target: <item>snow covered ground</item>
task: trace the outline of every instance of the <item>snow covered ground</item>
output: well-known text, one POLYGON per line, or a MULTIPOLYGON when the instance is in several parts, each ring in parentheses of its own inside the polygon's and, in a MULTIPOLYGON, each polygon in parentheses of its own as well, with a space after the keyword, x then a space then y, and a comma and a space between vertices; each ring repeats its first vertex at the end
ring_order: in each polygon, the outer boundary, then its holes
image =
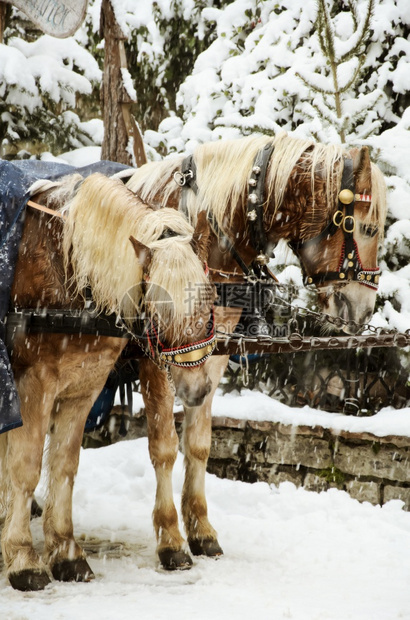
MULTIPOLYGON (((155 490, 154 472, 148 457, 147 439, 138 439, 95 450, 82 450, 74 497, 75 534, 86 549, 97 579, 89 584, 67 584, 54 582, 40 593, 23 593, 12 590, 3 573, 0 578, 0 618, 10 620, 70 620, 84 618, 88 620, 128 620, 135 617, 141 620, 184 620, 193 616, 198 620, 220 619, 297 620, 377 620, 410 619, 410 514, 402 510, 402 502, 395 500, 382 507, 358 502, 344 492, 333 489, 319 494, 305 491, 285 482, 278 488, 264 483, 250 484, 219 479, 207 474, 207 494, 211 519, 225 553, 221 559, 195 558, 191 571, 170 573, 161 570, 155 552, 155 540, 151 519, 155 490)), ((282 419, 293 412, 303 424, 315 415, 323 416, 324 423, 335 424, 337 419, 376 424, 372 420, 315 412, 309 409, 293 410, 257 393, 244 392, 241 398, 216 396, 214 413, 225 415, 230 410, 240 417, 245 410, 262 410, 265 418, 282 419)), ((409 409, 395 412, 383 411, 375 417, 380 434, 408 429, 409 409)), ((183 456, 179 455, 174 474, 175 499, 179 506, 183 477, 183 456)), ((41 521, 37 518, 32 524, 38 550, 42 544, 41 521)), ((43 481, 37 491, 40 501, 44 490, 43 481)))

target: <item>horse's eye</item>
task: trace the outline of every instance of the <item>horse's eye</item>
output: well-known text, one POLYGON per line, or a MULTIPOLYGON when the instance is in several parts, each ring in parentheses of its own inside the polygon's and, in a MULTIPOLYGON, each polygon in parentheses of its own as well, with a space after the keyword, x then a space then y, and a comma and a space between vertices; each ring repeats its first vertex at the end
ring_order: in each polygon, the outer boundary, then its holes
POLYGON ((362 235, 369 237, 374 237, 378 232, 378 228, 377 226, 362 224, 360 226, 360 231, 362 235))
POLYGON ((171 229, 165 227, 162 233, 158 239, 159 240, 170 238, 172 237, 179 236, 179 233, 176 232, 171 229))

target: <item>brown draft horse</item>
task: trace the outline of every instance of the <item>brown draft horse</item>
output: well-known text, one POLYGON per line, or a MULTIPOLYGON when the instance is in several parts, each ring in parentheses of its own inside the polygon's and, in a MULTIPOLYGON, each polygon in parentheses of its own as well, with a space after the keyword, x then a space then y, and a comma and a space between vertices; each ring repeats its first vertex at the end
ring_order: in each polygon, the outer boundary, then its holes
MULTIPOLYGON (((84 309, 84 288, 90 287, 96 311, 123 317, 131 331, 137 308, 145 312, 153 360, 148 366, 142 363, 147 406, 161 417, 162 400, 171 394, 170 382, 162 361, 165 355, 178 386, 178 393, 187 406, 200 405, 211 388, 211 380, 203 363, 214 347, 208 324, 215 293, 203 267, 209 230, 205 217, 194 230, 182 215, 172 209, 154 210, 134 196, 119 180, 94 174, 85 179, 77 175, 68 176, 58 184, 38 181, 33 187, 33 200, 59 212, 62 217, 52 217, 28 207, 12 292, 12 300, 15 308, 50 309, 84 309), (154 333, 159 335, 167 349, 160 349, 154 333), (150 369, 155 368, 155 382, 150 385, 150 369), (187 312, 187 291, 194 288, 187 312)), ((1 480, 7 512, 2 534, 2 553, 12 587, 21 590, 41 590, 50 582, 50 573, 58 580, 87 581, 94 576, 83 551, 74 538, 72 519, 72 493, 86 418, 126 342, 124 338, 80 334, 17 334, 13 343, 12 366, 21 403, 23 426, 0 436, 0 459, 3 469, 1 480), (43 514, 45 543, 44 560, 34 551, 30 527, 30 510, 32 497, 40 476, 45 438, 49 433, 47 455, 49 471, 49 490, 43 514)), ((176 432, 169 427, 164 429, 166 444, 158 450, 168 454, 176 440, 176 432)), ((157 502, 162 502, 160 487, 157 502)))
MULTIPOLYGON (((287 241, 299 256, 307 282, 316 284, 320 308, 333 317, 339 316, 349 323, 342 329, 350 334, 357 330, 357 323, 368 321, 373 311, 379 274, 377 259, 378 239, 383 231, 386 210, 384 178, 378 168, 371 164, 367 148, 344 151, 340 146, 316 144, 311 141, 295 139, 282 134, 274 139, 267 137, 254 137, 203 144, 195 150, 190 168, 181 156, 147 164, 136 171, 127 184, 138 196, 159 208, 170 207, 182 209, 194 224, 201 211, 206 211, 213 226, 208 262, 214 281, 244 281, 244 274, 230 248, 234 248, 247 267, 256 259, 266 262, 266 256, 280 239, 287 241), (257 153, 274 147, 267 162, 266 179, 263 185, 263 199, 260 207, 263 232, 266 238, 263 255, 252 238, 251 221, 255 218, 252 195, 262 169, 254 164, 257 153), (339 195, 345 162, 351 162, 354 187, 339 195)), ((211 411, 213 395, 228 363, 228 356, 214 356, 206 362, 213 388, 201 406, 185 408, 184 450, 186 471, 182 497, 182 512, 189 545, 193 554, 218 555, 222 553, 215 531, 208 520, 205 493, 205 472, 211 444, 211 411)), ((162 466, 172 470, 177 444, 176 438, 173 448, 165 440, 173 428, 172 399, 164 416, 158 419, 153 408, 147 407, 150 454, 158 476, 162 466), (166 455, 161 445, 171 450, 166 455)), ((159 536, 159 553, 167 546, 177 554, 183 549, 183 540, 178 528, 176 512, 172 507, 173 520, 158 520, 158 505, 153 519, 161 528, 159 536)), ((216 322, 219 332, 232 332, 241 312, 233 308, 216 308, 216 322)), ((161 488, 171 507, 172 500, 171 473, 168 473, 168 489, 161 488)), ((154 385, 156 371, 152 368, 150 387, 154 385)), ((143 393, 145 389, 143 374, 141 382, 143 393)), ((185 558, 180 567, 186 568, 185 558)))

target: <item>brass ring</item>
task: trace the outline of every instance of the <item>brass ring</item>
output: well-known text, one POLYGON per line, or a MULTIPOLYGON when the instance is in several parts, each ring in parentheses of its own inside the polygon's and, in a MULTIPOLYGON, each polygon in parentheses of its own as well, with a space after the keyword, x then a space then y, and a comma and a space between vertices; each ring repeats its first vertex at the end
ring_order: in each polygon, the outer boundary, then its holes
POLYGON ((334 215, 333 218, 333 222, 336 226, 340 227, 341 223, 342 225, 343 217, 343 213, 341 210, 337 210, 334 215), (338 214, 340 214, 340 220, 338 223, 336 220, 336 216, 337 218, 338 214))
POLYGON ((349 233, 353 233, 355 229, 355 220, 354 216, 352 216, 348 215, 344 217, 343 222, 343 228, 344 232, 349 233), (347 229, 346 224, 346 220, 349 220, 347 219, 352 220, 352 228, 349 230, 347 229))

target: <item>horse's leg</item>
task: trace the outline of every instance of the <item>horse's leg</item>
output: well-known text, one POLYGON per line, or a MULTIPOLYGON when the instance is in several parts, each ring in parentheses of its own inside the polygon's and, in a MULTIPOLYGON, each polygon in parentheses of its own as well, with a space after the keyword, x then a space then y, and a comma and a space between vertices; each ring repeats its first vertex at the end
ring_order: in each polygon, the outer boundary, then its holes
POLYGON ((43 513, 45 542, 45 558, 49 565, 54 578, 61 581, 90 581, 94 575, 85 557, 84 551, 75 540, 74 536, 72 518, 72 498, 74 481, 78 467, 80 450, 87 416, 94 402, 102 388, 101 384, 90 393, 91 388, 88 384, 81 389, 77 388, 74 394, 59 397, 52 420, 48 453, 49 483, 48 493, 43 513))
POLYGON ((30 527, 30 518, 32 498, 40 477, 44 441, 54 397, 51 392, 53 380, 51 376, 41 375, 32 368, 23 375, 18 382, 24 426, 7 432, 7 475, 9 487, 8 510, 2 534, 2 552, 11 585, 17 590, 42 590, 50 581, 46 567, 34 549, 30 527))
POLYGON ((202 406, 194 408, 185 408, 184 432, 183 441, 185 460, 185 477, 182 496, 182 512, 189 545, 192 553, 196 555, 218 556, 223 553, 217 539, 217 534, 209 522, 207 514, 207 505, 205 495, 205 479, 206 467, 210 451, 212 424, 211 411, 213 396, 227 365, 228 356, 214 356, 207 361, 209 375, 212 381, 212 389, 202 406))
POLYGON ((164 568, 170 570, 191 568, 192 560, 188 553, 184 550, 185 542, 179 531, 178 522, 178 517, 173 498, 172 477, 172 471, 177 455, 179 442, 175 427, 173 412, 174 395, 168 380, 166 372, 159 370, 149 359, 145 358, 140 363, 140 374, 141 388, 146 409, 150 457, 155 471, 157 484, 155 504, 153 514, 153 521, 157 539, 157 550, 160 561, 164 568))

